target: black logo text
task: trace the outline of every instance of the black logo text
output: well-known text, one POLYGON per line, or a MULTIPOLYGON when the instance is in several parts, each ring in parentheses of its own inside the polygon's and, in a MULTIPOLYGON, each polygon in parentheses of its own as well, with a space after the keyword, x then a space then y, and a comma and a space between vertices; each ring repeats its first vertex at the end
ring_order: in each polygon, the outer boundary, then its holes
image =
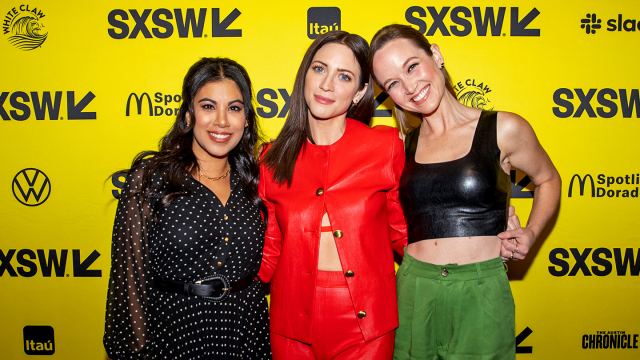
MULTIPOLYGON (((412 6, 405 11, 405 21, 417 26, 419 31, 427 36, 433 36, 439 31, 441 35, 446 36, 452 35, 461 37, 471 35, 475 24, 475 32, 477 36, 507 36, 503 31, 503 25, 505 21, 506 7, 486 7, 483 12, 483 8, 477 7, 470 8, 463 6, 457 6, 453 8, 446 6, 439 10, 435 7, 429 6, 425 8, 420 6, 412 6), (426 20, 427 11, 432 22, 429 26, 426 20), (447 17, 453 25, 447 26, 446 21, 447 17)), ((540 37, 540 29, 527 28, 540 13, 535 7, 520 19, 520 11, 519 7, 510 7, 510 36, 527 36, 540 37)))

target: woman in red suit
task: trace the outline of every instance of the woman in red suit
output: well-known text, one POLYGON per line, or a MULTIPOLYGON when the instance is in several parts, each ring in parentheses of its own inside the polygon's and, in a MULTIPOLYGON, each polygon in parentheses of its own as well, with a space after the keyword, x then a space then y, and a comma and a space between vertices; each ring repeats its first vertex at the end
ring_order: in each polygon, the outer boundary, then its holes
POLYGON ((392 359, 394 330, 398 325, 393 249, 402 255, 407 242, 406 227, 398 197, 398 184, 404 162, 404 148, 396 129, 383 126, 372 129, 368 127, 373 108, 373 82, 367 65, 368 43, 358 35, 337 31, 319 36, 306 52, 297 74, 291 100, 291 109, 280 135, 266 150, 261 167, 259 194, 267 206, 269 219, 262 262, 259 274, 262 281, 271 283, 271 340, 274 359, 392 359))

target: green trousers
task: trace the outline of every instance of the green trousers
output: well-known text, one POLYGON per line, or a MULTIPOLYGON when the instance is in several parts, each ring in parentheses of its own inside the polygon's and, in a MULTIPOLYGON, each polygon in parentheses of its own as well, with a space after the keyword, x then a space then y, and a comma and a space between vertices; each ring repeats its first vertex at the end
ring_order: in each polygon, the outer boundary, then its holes
POLYGON ((416 260, 405 252, 404 259, 397 273, 397 286, 399 314, 399 327, 396 332, 394 356, 394 360, 416 359, 425 360, 456 360, 515 359, 515 306, 505 268, 500 257, 482 262, 463 265, 452 264, 444 265, 436 265, 416 260))

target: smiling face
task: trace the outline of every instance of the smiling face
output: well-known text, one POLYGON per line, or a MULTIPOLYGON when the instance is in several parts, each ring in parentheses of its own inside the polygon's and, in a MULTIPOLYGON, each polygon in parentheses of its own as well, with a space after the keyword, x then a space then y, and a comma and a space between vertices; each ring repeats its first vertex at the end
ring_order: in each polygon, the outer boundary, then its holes
POLYGON ((391 41, 378 50, 373 59, 373 70, 376 78, 380 83, 385 91, 389 94, 396 104, 406 110, 423 114, 431 114, 437 109, 446 90, 444 73, 440 70, 440 66, 444 61, 437 45, 431 45, 432 57, 408 39, 401 38, 391 41))
POLYGON ((358 86, 360 77, 360 67, 352 51, 345 45, 337 43, 328 43, 317 51, 307 72, 305 78, 304 95, 309 111, 309 119, 322 120, 329 120, 341 117, 345 117, 351 103, 362 98, 368 85, 359 90, 358 86))
POLYGON ((194 122, 193 127, 194 138, 192 147, 197 159, 204 159, 208 156, 219 158, 226 158, 231 150, 239 143, 242 138, 245 126, 247 125, 243 98, 239 88, 233 80, 224 79, 219 81, 207 83, 199 89, 194 98, 193 105, 195 120, 188 112, 186 117, 188 123, 194 122))

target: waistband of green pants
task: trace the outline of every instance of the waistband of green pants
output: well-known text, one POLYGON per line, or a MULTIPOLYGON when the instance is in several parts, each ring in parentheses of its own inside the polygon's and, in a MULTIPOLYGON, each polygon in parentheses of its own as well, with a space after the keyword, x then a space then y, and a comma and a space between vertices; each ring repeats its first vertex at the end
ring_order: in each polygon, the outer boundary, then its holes
POLYGON ((409 273, 419 277, 427 278, 444 281, 463 281, 467 280, 480 279, 502 273, 507 272, 507 265, 503 263, 501 257, 479 262, 461 265, 455 264, 438 265, 420 261, 408 254, 405 249, 403 262, 399 272, 409 273))

